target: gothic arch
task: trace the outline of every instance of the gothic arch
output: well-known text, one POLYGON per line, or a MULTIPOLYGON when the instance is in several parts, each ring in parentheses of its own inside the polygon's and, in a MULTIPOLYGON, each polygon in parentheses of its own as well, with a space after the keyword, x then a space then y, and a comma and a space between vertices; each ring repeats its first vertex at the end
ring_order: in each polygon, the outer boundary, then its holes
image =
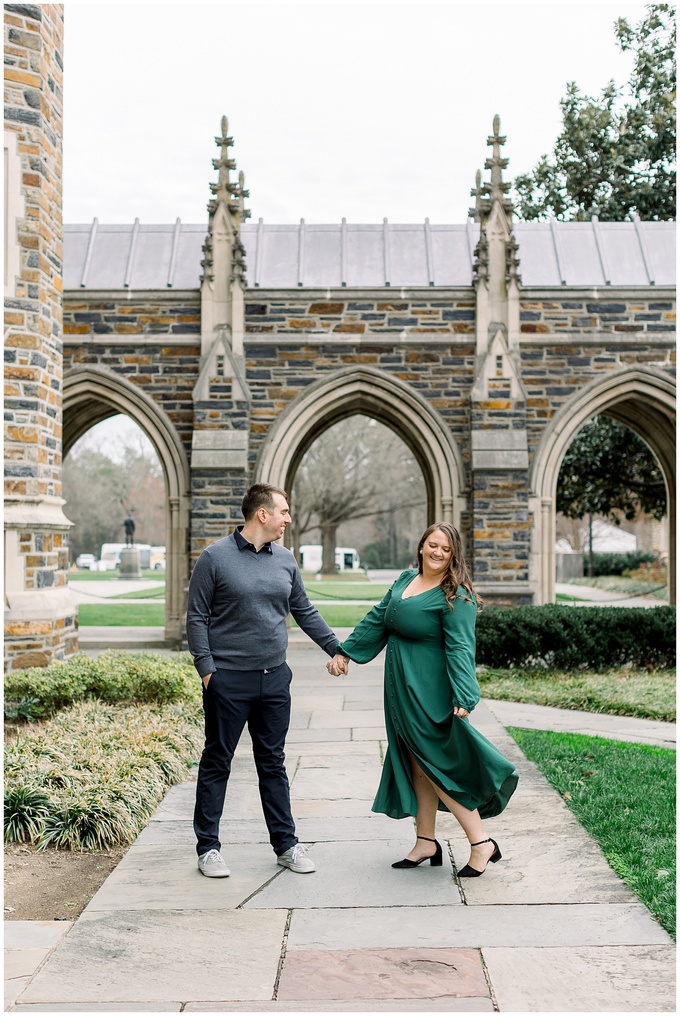
POLYGON ((636 368, 616 370, 604 378, 595 380, 583 388, 559 410, 544 432, 534 455, 530 477, 531 505, 534 515, 534 531, 532 547, 531 576, 535 591, 534 603, 554 602, 555 596, 555 501, 558 476, 563 457, 580 428, 593 416, 604 413, 620 421, 640 435, 652 449, 662 470, 667 489, 670 536, 669 541, 669 599, 674 604, 676 593, 675 552, 676 471, 675 448, 675 416, 676 410, 675 381, 655 368, 636 368))
POLYGON ((445 424, 425 400, 404 383, 378 370, 365 367, 350 367, 331 374, 306 388, 280 415, 269 430, 256 464, 254 482, 268 482, 289 489, 302 456, 323 431, 343 418, 360 413, 376 419, 390 427, 411 448, 423 472, 428 502, 428 522, 449 521, 459 529, 461 513, 466 507, 464 474, 462 458, 445 424))
POLYGON ((178 642, 182 637, 182 616, 184 608, 184 592, 188 582, 187 536, 190 505, 190 479, 188 459, 180 438, 168 417, 152 398, 125 379, 104 368, 89 366, 72 368, 64 374, 63 413, 63 449, 64 457, 79 438, 94 425, 118 413, 126 414, 138 424, 152 442, 163 467, 166 485, 166 585, 165 630, 166 639, 178 642))

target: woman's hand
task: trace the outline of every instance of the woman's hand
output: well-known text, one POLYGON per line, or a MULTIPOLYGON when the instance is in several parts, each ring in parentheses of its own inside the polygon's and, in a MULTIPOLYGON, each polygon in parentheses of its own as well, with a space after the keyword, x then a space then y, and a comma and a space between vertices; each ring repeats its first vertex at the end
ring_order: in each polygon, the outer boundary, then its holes
POLYGON ((461 718, 465 718, 469 716, 469 711, 459 706, 454 706, 454 715, 461 718))
POLYGON ((341 654, 336 654, 326 665, 328 672, 333 676, 337 677, 348 674, 348 669, 349 659, 345 656, 341 654))

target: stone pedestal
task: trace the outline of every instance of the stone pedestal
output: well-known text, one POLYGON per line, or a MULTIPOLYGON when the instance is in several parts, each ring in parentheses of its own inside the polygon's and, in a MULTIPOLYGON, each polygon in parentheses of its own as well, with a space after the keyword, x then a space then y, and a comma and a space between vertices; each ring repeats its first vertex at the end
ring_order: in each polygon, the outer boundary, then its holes
POLYGON ((140 560, 140 550, 133 546, 124 548, 121 552, 119 575, 119 579, 131 580, 142 579, 140 560))

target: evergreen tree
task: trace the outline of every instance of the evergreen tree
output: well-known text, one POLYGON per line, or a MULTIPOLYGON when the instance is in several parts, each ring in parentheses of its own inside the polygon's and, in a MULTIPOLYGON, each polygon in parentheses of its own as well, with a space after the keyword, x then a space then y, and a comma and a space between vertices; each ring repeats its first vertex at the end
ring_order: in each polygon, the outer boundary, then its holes
POLYGON ((593 515, 599 515, 612 520, 616 525, 620 525, 620 514, 631 522, 641 511, 659 520, 665 516, 667 509, 666 489, 662 472, 647 444, 629 428, 611 418, 596 416, 583 427, 567 450, 562 463, 557 485, 556 510, 567 518, 580 519, 587 515, 589 519, 588 575, 593 575, 593 515))
POLYGON ((659 520, 666 515, 666 489, 662 473, 648 445, 628 427, 608 417, 596 416, 581 429, 564 456, 558 480, 556 510, 569 518, 582 518, 586 515, 599 515, 610 519, 619 525, 621 513, 627 520, 633 520, 641 511, 659 520))
POLYGON ((676 35, 675 8, 667 4, 647 5, 645 17, 634 28, 622 17, 613 26, 620 50, 634 53, 634 67, 629 82, 621 88, 612 80, 604 88, 600 99, 582 95, 575 81, 568 84, 565 98, 561 100, 563 125, 552 155, 543 155, 532 172, 518 176, 515 181, 515 205, 518 216, 527 221, 552 217, 562 220, 589 220, 595 213, 601 220, 618 221, 637 215, 644 220, 675 219, 676 157, 676 70, 675 55, 676 35))

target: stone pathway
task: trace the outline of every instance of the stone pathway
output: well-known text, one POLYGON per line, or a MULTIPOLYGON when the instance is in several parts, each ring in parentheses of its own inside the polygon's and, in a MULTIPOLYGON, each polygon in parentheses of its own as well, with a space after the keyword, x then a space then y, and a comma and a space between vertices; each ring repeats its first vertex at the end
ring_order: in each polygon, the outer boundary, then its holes
POLYGON ((380 664, 352 668, 349 678, 330 679, 319 650, 295 646, 289 656, 294 672, 294 712, 286 753, 298 832, 318 866, 315 873, 301 876, 276 866, 262 818, 247 734, 235 760, 222 829, 223 850, 233 874, 226 880, 207 880, 197 872, 191 818, 195 785, 188 781, 170 789, 151 821, 77 921, 67 926, 6 921, 6 1004, 15 1012, 43 1011, 264 1012, 384 1011, 513 1012, 674 1011, 675 948, 669 937, 608 866, 599 849, 534 766, 526 760, 489 708, 481 704, 473 715, 475 725, 518 765, 521 784, 506 812, 486 825, 503 850, 503 859, 480 879, 457 881, 450 867, 467 861, 466 840, 450 815, 440 815, 437 834, 445 847, 445 866, 396 871, 389 866, 412 845, 412 821, 394 821, 370 812, 385 743, 382 710, 382 669, 380 664))

